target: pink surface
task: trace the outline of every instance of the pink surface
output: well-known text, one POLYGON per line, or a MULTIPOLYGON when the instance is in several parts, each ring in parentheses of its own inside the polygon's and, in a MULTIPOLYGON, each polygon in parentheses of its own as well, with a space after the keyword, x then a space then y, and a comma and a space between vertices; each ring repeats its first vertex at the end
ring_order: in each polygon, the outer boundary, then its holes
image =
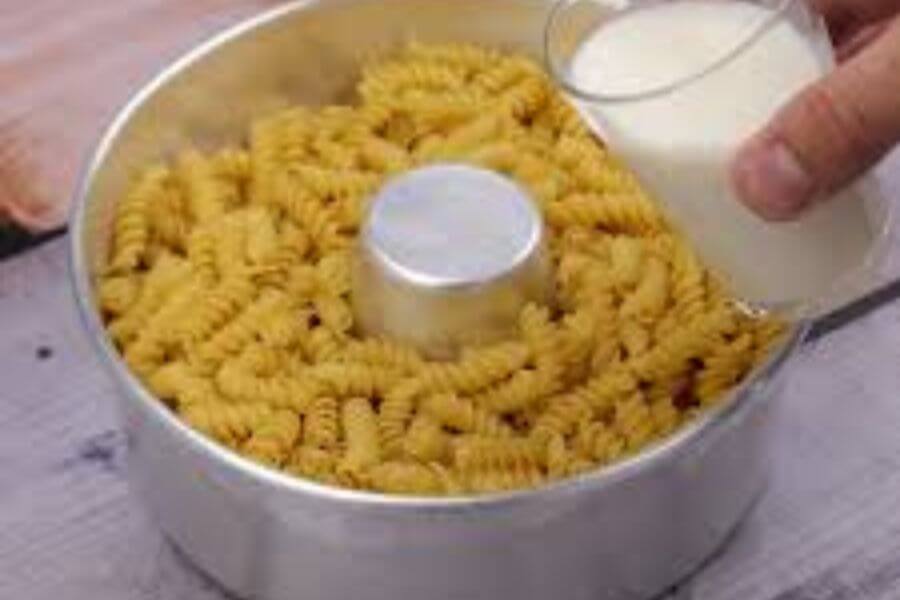
POLYGON ((171 60, 214 32, 281 2, 273 0, 87 0, 0 0, 0 220, 11 219, 36 232, 56 227, 64 223, 78 174, 104 126, 131 94, 171 60))

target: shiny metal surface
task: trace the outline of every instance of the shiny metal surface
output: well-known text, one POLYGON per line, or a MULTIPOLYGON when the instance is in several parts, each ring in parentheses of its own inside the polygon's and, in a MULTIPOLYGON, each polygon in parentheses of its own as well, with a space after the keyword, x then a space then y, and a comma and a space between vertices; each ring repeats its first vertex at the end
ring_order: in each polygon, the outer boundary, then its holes
POLYGON ((354 272, 353 306, 363 333, 402 340, 418 348, 424 355, 439 359, 453 358, 466 346, 494 342, 515 335, 519 312, 529 301, 548 302, 551 297, 552 280, 544 239, 544 228, 540 214, 525 190, 510 180, 491 171, 463 165, 441 164, 414 170, 390 181, 377 193, 362 228, 354 272))
POLYGON ((474 498, 434 499, 396 498, 329 488, 295 479, 242 459, 184 426, 131 375, 105 335, 96 307, 93 283, 107 250, 113 209, 132 168, 191 141, 212 145, 241 139, 249 117, 288 102, 317 103, 345 99, 358 72, 358 59, 412 37, 427 41, 469 40, 538 54, 548 3, 535 0, 330 0, 292 3, 220 37, 178 62, 136 97, 110 127, 84 177, 71 222, 71 260, 73 287, 87 330, 121 390, 119 402, 129 439, 129 470, 135 487, 168 535, 195 563, 235 593, 261 600, 322 600, 422 598, 479 600, 564 598, 625 600, 649 598, 701 565, 726 539, 763 489, 766 473, 766 447, 780 374, 801 335, 801 331, 724 404, 664 443, 613 468, 529 492, 474 498))

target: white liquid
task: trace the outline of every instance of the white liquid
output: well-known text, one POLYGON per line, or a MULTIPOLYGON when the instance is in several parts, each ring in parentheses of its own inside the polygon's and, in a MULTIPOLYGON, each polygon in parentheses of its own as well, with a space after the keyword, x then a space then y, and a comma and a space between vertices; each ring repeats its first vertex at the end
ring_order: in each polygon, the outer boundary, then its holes
MULTIPOLYGON (((820 300, 830 292, 838 279, 863 265, 875 237, 858 190, 851 190, 817 208, 797 222, 778 224, 765 223, 739 203, 732 190, 728 169, 730 160, 739 144, 764 125, 777 109, 807 84, 819 78, 830 65, 830 51, 821 42, 804 35, 783 18, 756 43, 730 63, 676 91, 647 99, 617 103, 591 103, 582 107, 614 151, 624 159, 653 194, 662 201, 671 219, 691 240, 704 260, 730 283, 734 292, 746 301, 776 307, 820 300)), ((570 75, 581 89, 612 93, 633 92, 667 83, 707 65, 769 15, 769 9, 743 2, 716 2, 699 0, 661 4, 628 13, 603 25, 589 36, 573 57, 570 75)))

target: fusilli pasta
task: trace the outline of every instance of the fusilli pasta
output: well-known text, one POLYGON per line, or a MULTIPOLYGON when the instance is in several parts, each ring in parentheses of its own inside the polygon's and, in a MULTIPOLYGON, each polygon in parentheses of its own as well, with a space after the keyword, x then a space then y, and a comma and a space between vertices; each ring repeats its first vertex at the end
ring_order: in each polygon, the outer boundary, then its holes
POLYGON ((470 45, 412 43, 392 56, 364 66, 355 106, 296 107, 255 121, 246 147, 229 147, 209 155, 193 149, 181 153, 171 165, 152 166, 138 175, 117 208, 108 265, 97 284, 98 304, 112 339, 138 377, 187 424, 255 461, 319 483, 387 493, 430 495, 493 492, 534 486, 619 461, 667 435, 720 400, 769 354, 786 329, 776 319, 745 316, 731 302, 724 283, 710 275, 628 170, 619 164, 541 69, 530 59, 470 45), (365 337, 358 331, 352 308, 352 249, 373 193, 391 176, 436 161, 464 162, 501 173, 530 192, 545 220, 556 291, 552 304, 524 307, 514 339, 464 350, 457 358, 437 362, 396 340, 365 337))

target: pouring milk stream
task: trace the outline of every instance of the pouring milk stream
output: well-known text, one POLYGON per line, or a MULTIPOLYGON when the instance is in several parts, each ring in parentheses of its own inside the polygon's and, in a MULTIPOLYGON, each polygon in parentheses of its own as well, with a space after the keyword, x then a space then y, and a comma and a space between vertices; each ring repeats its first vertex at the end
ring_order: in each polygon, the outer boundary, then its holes
MULTIPOLYGON (((617 101, 579 101, 579 106, 616 154, 625 160, 648 189, 662 202, 671 220, 694 244, 702 258, 729 283, 739 298, 758 307, 793 310, 831 295, 838 280, 864 269, 878 235, 861 197, 864 187, 853 186, 792 223, 765 223, 737 200, 729 176, 729 163, 739 145, 767 122, 779 107, 808 84, 821 77, 831 65, 830 46, 797 28, 786 18, 778 18, 752 42, 720 66, 665 93, 617 101)), ((690 0, 655 4, 621 13, 590 32, 580 43, 570 59, 568 77, 579 90, 601 90, 606 95, 629 94, 697 71, 745 36, 749 28, 778 16, 770 8, 742 1, 690 0)))

